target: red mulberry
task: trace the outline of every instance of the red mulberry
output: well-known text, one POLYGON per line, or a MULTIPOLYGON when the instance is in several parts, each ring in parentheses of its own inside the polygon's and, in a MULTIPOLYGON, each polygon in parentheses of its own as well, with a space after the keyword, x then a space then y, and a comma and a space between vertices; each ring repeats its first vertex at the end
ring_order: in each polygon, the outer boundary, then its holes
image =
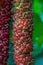
POLYGON ((8 57, 8 45, 9 45, 9 21, 10 21, 10 8, 12 8, 10 7, 11 4, 10 4, 10 0, 3 0, 3 2, 2 2, 2 0, 1 0, 1 2, 0 2, 1 4, 0 4, 1 6, 0 6, 0 65, 7 65, 7 57, 8 57), (2 4, 3 3, 3 4, 2 4))
POLYGON ((32 26, 33 28, 32 24, 33 26, 32 21, 32 9, 31 11, 32 2, 29 0, 14 0, 14 6, 15 4, 14 8, 15 6, 14 17, 13 30, 13 34, 14 46, 14 50, 15 50, 14 54, 14 58, 16 62, 17 65, 32 65, 32 53, 31 55, 32 49, 32 28, 33 30, 32 26))

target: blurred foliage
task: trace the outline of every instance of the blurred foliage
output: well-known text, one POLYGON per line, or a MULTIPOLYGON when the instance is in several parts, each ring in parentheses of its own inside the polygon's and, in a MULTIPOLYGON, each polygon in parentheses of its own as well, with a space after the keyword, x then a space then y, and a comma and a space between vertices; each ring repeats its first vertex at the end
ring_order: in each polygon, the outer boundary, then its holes
POLYGON ((43 50, 43 0, 33 0, 33 4, 32 9, 34 14, 33 15, 33 22, 34 24, 33 29, 34 27, 33 33, 33 37, 32 35, 33 41, 33 53, 34 61, 34 65, 39 65, 37 64, 42 65, 43 65, 43 61, 42 63, 43 59, 43 52, 42 54, 43 50))

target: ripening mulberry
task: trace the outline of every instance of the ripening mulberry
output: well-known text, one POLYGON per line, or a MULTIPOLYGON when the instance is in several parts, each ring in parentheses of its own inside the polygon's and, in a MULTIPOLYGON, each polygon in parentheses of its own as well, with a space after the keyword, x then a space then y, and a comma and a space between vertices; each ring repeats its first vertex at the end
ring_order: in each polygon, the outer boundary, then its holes
POLYGON ((10 17, 10 13, 11 5, 10 7, 11 3, 10 5, 10 0, 0 0, 0 65, 7 65, 8 50, 9 40, 9 25, 10 17))
POLYGON ((13 29, 13 36, 14 44, 14 48, 15 52, 14 53, 14 57, 16 64, 17 65, 32 65, 32 53, 31 55, 32 49, 32 31, 33 27, 32 18, 32 12, 31 8, 32 6, 32 2, 29 0, 14 0, 14 8, 15 6, 14 16, 13 29))

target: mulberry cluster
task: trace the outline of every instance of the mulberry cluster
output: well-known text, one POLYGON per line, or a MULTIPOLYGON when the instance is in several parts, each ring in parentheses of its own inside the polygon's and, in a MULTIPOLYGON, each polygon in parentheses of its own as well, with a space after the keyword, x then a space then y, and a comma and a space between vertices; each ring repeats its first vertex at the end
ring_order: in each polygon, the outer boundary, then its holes
POLYGON ((10 7, 11 3, 10 5, 10 0, 3 0, 1 1, 0 2, 1 3, 0 6, 1 4, 0 9, 0 65, 7 65, 8 50, 9 40, 9 25, 10 17, 10 13, 11 5, 10 7), (3 1, 3 2, 2 3, 2 1, 3 1))
POLYGON ((32 9, 32 4, 31 0, 14 0, 14 5, 15 9, 14 14, 14 18, 13 29, 13 33, 14 47, 14 58, 17 65, 32 65, 33 64, 32 59, 32 53, 31 55, 32 51, 32 31, 33 27, 32 18, 32 12, 31 7, 32 9))

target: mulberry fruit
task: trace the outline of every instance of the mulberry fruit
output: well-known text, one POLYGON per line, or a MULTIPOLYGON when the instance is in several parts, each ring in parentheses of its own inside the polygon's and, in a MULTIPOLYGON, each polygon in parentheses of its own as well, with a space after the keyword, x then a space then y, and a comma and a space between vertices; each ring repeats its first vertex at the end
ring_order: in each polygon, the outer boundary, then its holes
POLYGON ((0 9, 0 65, 7 65, 8 50, 9 40, 9 28, 10 16, 10 12, 11 6, 10 8, 11 3, 10 5, 10 0, 1 0, 0 3, 1 3, 0 6, 1 4, 0 9))
POLYGON ((32 53, 31 55, 32 51, 32 31, 33 27, 32 18, 32 9, 31 11, 32 2, 29 0, 14 0, 14 8, 15 6, 14 16, 13 29, 13 34, 14 46, 14 50, 15 50, 14 54, 14 58, 17 65, 32 65, 33 61, 32 63, 33 58, 32 60, 32 53))

